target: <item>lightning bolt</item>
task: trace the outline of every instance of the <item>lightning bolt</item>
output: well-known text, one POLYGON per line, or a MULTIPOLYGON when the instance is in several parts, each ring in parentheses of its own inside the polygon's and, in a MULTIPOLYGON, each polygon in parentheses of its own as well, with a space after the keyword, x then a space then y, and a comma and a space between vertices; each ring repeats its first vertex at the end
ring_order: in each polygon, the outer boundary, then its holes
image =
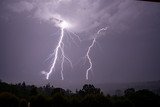
POLYGON ((46 75, 46 79, 49 79, 51 73, 55 70, 55 66, 57 62, 59 55, 60 53, 61 55, 61 69, 60 73, 61 75, 61 79, 64 80, 63 69, 63 67, 65 59, 70 63, 71 67, 73 66, 71 60, 65 56, 64 51, 64 45, 63 41, 64 35, 64 29, 68 27, 69 26, 67 22, 63 21, 61 21, 58 26, 60 27, 61 32, 59 40, 57 45, 54 51, 51 55, 54 55, 54 57, 53 61, 49 70, 49 72, 44 71, 40 72, 45 75, 46 75))
POLYGON ((103 27, 105 28, 102 28, 99 30, 98 31, 94 38, 93 39, 91 44, 88 48, 86 55, 87 60, 88 58, 89 63, 89 67, 86 71, 86 80, 88 80, 89 71, 91 71, 93 66, 93 65, 90 55, 89 55, 91 50, 95 44, 96 42, 96 40, 101 31, 104 31, 108 29, 108 27, 103 27))
MULTIPOLYGON (((53 57, 53 60, 51 66, 49 70, 49 72, 44 71, 40 72, 46 76, 46 79, 49 79, 50 76, 53 71, 55 71, 55 67, 58 59, 60 56, 61 62, 61 67, 60 65, 61 69, 60 73, 61 75, 61 79, 64 80, 63 69, 64 71, 64 61, 67 60, 70 64, 72 68, 73 66, 71 60, 67 57, 65 56, 64 49, 64 41, 63 43, 64 35, 64 30, 69 27, 69 23, 65 22, 67 21, 57 19, 53 19, 56 20, 58 23, 58 27, 60 27, 61 33, 60 32, 60 37, 57 45, 50 57, 53 57)), ((91 50, 94 46, 96 42, 96 40, 98 36, 101 32, 102 31, 108 30, 106 29, 109 27, 105 27, 103 28, 102 28, 99 30, 98 31, 94 37, 91 44, 88 48, 86 55, 85 54, 86 60, 87 58, 89 62, 89 66, 87 70, 86 71, 86 79, 88 80, 89 71, 91 71, 93 66, 93 64, 90 56, 90 52, 91 50)), ((77 35, 74 33, 70 31, 67 32, 69 32, 73 35, 77 37, 80 42, 81 40, 78 35, 77 35)), ((71 36, 72 35, 69 35, 72 40, 73 40, 71 36)))

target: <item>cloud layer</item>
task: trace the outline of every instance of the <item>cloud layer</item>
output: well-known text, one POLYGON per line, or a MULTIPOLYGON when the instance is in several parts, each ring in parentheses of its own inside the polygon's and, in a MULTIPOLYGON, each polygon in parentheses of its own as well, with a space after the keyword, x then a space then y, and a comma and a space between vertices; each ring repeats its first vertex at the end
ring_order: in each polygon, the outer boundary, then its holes
POLYGON ((91 30, 95 30, 97 28, 103 27, 117 21, 118 20, 120 20, 125 17, 130 13, 132 14, 132 12, 129 8, 133 1, 131 0, 107 0, 109 1, 103 0, 44 0, 32 0, 28 1, 26 0, 10 4, 9 7, 12 11, 20 13, 25 12, 30 12, 34 18, 37 18, 38 20, 45 21, 50 21, 54 23, 55 25, 55 21, 51 20, 52 19, 54 18, 67 21, 73 25, 72 30, 75 32, 87 32, 91 30), (129 11, 128 10, 130 11, 126 13, 125 11, 129 11), (122 13, 124 12, 125 14, 122 13))

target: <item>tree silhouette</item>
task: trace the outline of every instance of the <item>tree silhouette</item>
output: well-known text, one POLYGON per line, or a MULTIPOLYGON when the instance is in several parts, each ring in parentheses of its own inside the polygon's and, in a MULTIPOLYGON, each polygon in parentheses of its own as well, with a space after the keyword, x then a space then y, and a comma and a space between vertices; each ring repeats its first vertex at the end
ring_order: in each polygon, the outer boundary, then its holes
POLYGON ((19 107, 28 107, 28 104, 26 100, 25 99, 21 99, 20 102, 19 107))
POLYGON ((98 88, 95 88, 93 85, 89 84, 85 84, 82 89, 81 91, 80 89, 79 93, 77 90, 78 94, 82 95, 93 94, 102 94, 103 96, 103 92, 100 92, 102 91, 98 88))
POLYGON ((37 87, 33 85, 31 86, 30 95, 33 96, 34 96, 38 94, 37 89, 37 87))
POLYGON ((63 94, 59 93, 56 93, 56 95, 55 93, 53 97, 52 95, 51 104, 52 106, 55 107, 62 107, 70 105, 69 104, 66 98, 63 94))
POLYGON ((125 96, 130 96, 134 94, 135 94, 135 89, 133 88, 128 88, 130 89, 126 89, 124 92, 125 96))
POLYGON ((65 107, 63 106, 78 107, 86 106, 91 107, 91 106, 98 107, 159 107, 160 105, 160 96, 156 94, 151 91, 145 89, 136 91, 135 90, 134 88, 125 89, 124 94, 119 94, 119 90, 118 89, 118 94, 114 95, 104 95, 100 89, 93 86, 94 85, 89 84, 85 84, 80 90, 76 90, 76 93, 74 93, 70 90, 66 90, 61 88, 54 88, 54 87, 47 84, 46 86, 42 87, 37 87, 33 85, 26 85, 25 82, 17 84, 8 84, 4 82, 0 82, 0 107, 27 107, 30 103, 30 107, 65 107))
POLYGON ((0 106, 3 107, 18 107, 19 105, 19 100, 15 95, 5 92, 1 93, 0 94, 0 106))
POLYGON ((40 95, 36 95, 38 96, 32 96, 30 103, 30 106, 33 107, 48 107, 49 104, 47 100, 44 96, 40 95))

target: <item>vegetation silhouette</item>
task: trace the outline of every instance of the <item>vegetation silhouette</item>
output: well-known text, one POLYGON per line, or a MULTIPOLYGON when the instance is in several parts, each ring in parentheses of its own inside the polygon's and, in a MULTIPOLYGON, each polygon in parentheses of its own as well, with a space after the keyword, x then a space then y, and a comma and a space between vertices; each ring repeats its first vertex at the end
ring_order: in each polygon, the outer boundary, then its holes
MULTIPOLYGON (((60 88, 56 88, 48 84, 45 86, 41 87, 37 87, 33 85, 26 85, 25 82, 17 84, 8 84, 4 82, 0 81, 0 107, 62 107, 66 106, 75 107, 80 107, 84 106, 93 107, 132 107, 152 107, 150 106, 156 107, 160 107, 160 96, 146 89, 140 90, 136 90, 133 88, 126 89, 123 94, 112 95, 112 96, 108 95, 104 95, 100 88, 97 88, 90 84, 86 84, 81 88, 83 89, 77 90, 74 94, 71 90, 67 90, 60 88)), ((118 94, 119 92, 121 90, 118 90, 118 94)))

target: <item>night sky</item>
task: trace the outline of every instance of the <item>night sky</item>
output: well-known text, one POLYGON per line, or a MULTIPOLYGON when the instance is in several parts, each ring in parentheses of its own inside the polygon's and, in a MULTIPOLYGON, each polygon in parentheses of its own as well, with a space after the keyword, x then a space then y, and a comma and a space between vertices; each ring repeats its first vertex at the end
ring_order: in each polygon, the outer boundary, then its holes
POLYGON ((160 3, 129 0, 0 0, 0 80, 11 83, 15 83, 24 81, 29 84, 43 85, 47 83, 55 84, 60 86, 84 83, 104 83, 127 82, 136 82, 160 80, 160 3), (74 26, 67 30, 69 30, 77 34, 83 41, 79 41, 73 34, 71 34, 65 30, 65 35, 72 35, 72 39, 67 36, 64 39, 65 46, 64 47, 65 54, 70 58, 73 64, 73 68, 70 67, 68 62, 66 61, 64 65, 64 80, 62 81, 60 77, 60 69, 59 65, 60 59, 58 61, 55 72, 51 74, 49 80, 46 80, 41 71, 47 71, 50 66, 51 60, 46 60, 55 48, 58 42, 60 34, 60 29, 50 19, 53 17, 58 17, 66 20, 74 26), (88 48, 91 43, 96 32, 100 29, 107 26, 109 28, 100 34, 97 39, 97 42, 91 50, 90 54, 93 64, 92 72, 89 72, 89 80, 85 80, 85 72, 89 65, 88 61, 84 58, 88 48))

